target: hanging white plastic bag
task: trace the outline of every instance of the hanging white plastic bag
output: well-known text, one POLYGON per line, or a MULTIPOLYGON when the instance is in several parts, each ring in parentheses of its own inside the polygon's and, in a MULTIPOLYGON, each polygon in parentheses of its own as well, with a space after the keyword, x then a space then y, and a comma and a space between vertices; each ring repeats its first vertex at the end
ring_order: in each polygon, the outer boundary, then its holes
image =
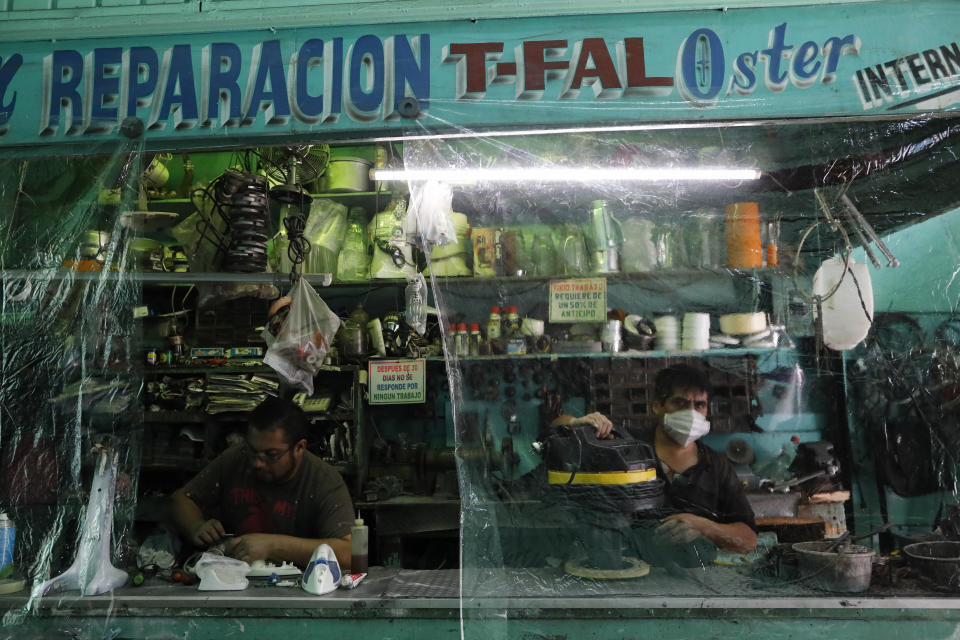
POLYGON ((411 185, 409 213, 414 216, 417 224, 418 233, 425 249, 457 242, 457 235, 454 222, 452 218, 452 189, 448 184, 432 181, 414 183, 411 185))
POLYGON ((824 344, 829 348, 839 351, 852 349, 866 337, 872 324, 874 305, 872 285, 867 265, 856 263, 850 256, 846 263, 839 257, 833 257, 824 261, 814 275, 813 292, 816 296, 826 296, 833 290, 833 294, 822 302, 822 317, 821 322, 824 344))
POLYGON ((413 276, 408 276, 405 292, 406 306, 405 317, 406 323, 422 336, 426 334, 427 306, 427 287, 423 273, 418 273, 413 276))
POLYGON ((304 273, 334 273, 337 268, 337 258, 343 245, 347 228, 347 209, 344 205, 328 199, 321 198, 313 201, 304 231, 304 235, 312 245, 306 261, 304 273))
POLYGON ((340 325, 340 320, 326 305, 313 288, 301 277, 294 286, 290 296, 292 300, 289 312, 274 343, 269 347, 263 362, 273 368, 286 382, 312 395, 313 391, 313 378, 320 368, 340 325))

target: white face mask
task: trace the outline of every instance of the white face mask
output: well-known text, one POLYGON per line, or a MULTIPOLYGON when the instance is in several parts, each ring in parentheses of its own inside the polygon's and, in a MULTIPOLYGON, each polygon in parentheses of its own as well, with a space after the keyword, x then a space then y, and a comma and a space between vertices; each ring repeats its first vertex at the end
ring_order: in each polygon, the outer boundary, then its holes
POLYGON ((683 446, 687 446, 709 432, 710 424, 703 414, 693 409, 687 409, 664 414, 664 430, 671 439, 683 446))

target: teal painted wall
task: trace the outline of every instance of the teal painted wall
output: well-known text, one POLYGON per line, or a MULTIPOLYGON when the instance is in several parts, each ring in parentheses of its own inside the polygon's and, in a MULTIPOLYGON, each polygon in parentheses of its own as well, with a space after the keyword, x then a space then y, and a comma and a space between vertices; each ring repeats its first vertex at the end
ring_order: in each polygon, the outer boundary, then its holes
MULTIPOLYGON (((862 248, 855 250, 853 255, 856 262, 868 264, 872 282, 876 312, 896 312, 913 314, 930 342, 936 325, 957 308, 960 297, 960 208, 883 237, 885 243, 902 265, 897 268, 884 267, 877 269, 871 264, 862 248)), ((880 453, 869 449, 869 436, 863 432, 858 407, 853 403, 849 408, 849 417, 857 460, 857 486, 853 488, 860 498, 854 500, 858 530, 867 531, 880 525, 881 501, 886 503, 887 521, 904 525, 897 531, 904 533, 923 533, 931 530, 944 502, 956 502, 956 494, 949 490, 909 498, 900 496, 890 489, 878 489, 874 469, 874 457, 880 453)), ((847 370, 856 367, 857 360, 862 354, 862 348, 847 354, 847 370)), ((873 247, 883 266, 887 262, 873 247)))
MULTIPOLYGON (((518 17, 709 9, 726 9, 814 4, 795 0, 741 0, 721 3, 714 0, 652 0, 648 2, 553 0, 490 1, 476 0, 452 3, 439 0, 315 0, 307 2, 287 0, 0 0, 0 42, 31 40, 49 40, 54 33, 59 38, 105 37, 119 35, 194 33, 260 28, 271 29, 302 26, 306 23, 316 26, 379 24, 402 22, 433 22, 443 20, 468 20, 518 17)), ((847 2, 868 2, 876 0, 847 0, 847 2)), ((830 0, 815 4, 838 4, 830 0)))
MULTIPOLYGON (((957 260, 960 243, 960 208, 890 235, 883 240, 901 263, 899 268, 883 267, 879 270, 869 265, 874 292, 875 310, 880 311, 913 312, 949 312, 956 310, 960 296, 960 265, 957 260)), ((866 255, 861 248, 853 253, 857 262, 868 262, 866 255)), ((883 257, 878 252, 878 257, 884 265, 883 257)))

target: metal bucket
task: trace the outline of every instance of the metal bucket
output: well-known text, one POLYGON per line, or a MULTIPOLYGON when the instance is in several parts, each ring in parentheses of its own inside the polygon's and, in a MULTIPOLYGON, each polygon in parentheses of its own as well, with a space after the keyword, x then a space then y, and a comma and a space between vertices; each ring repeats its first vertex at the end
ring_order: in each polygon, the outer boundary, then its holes
POLYGON ((852 593, 865 591, 869 586, 872 573, 872 564, 875 553, 872 549, 859 545, 837 546, 836 542, 826 541, 802 542, 793 544, 793 549, 798 555, 800 573, 804 583, 825 591, 845 592, 852 593))
POLYGON ((921 542, 907 545, 902 549, 908 559, 908 563, 924 577, 939 587, 947 587, 954 590, 960 590, 960 542, 954 541, 939 541, 937 542, 921 542))
POLYGON ((320 192, 328 193, 341 192, 362 192, 369 191, 370 183, 370 169, 373 164, 363 158, 351 157, 342 157, 338 158, 331 158, 325 172, 318 182, 320 192))

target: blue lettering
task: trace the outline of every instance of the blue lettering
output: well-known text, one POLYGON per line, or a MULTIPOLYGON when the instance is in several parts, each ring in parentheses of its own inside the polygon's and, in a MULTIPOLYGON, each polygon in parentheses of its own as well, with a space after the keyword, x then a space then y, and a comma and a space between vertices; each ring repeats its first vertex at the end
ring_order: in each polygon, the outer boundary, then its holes
POLYGON ((688 102, 699 107, 708 107, 715 101, 723 86, 725 71, 725 61, 722 42, 713 30, 702 28, 693 32, 686 38, 681 46, 677 62, 677 76, 681 81, 678 87, 679 92, 688 102))
POLYGON ((370 121, 376 118, 376 113, 383 101, 384 93, 384 52, 383 45, 379 38, 373 35, 366 35, 361 37, 351 46, 349 54, 349 83, 350 115, 359 121, 370 121), (364 86, 369 87, 369 91, 364 91, 364 86))
POLYGON ((147 98, 152 95, 156 88, 159 72, 158 56, 153 48, 140 46, 129 49, 128 87, 126 116, 136 116, 138 108, 145 107, 148 103, 147 98))
POLYGON ((808 87, 812 85, 821 67, 821 62, 817 59, 819 55, 819 46, 816 42, 808 41, 798 47, 794 55, 791 65, 791 82, 795 85, 802 88, 808 87))
MULTIPOLYGON (((329 96, 327 102, 329 106, 328 111, 332 114, 340 114, 342 109, 343 97, 343 38, 335 38, 333 41, 333 48, 332 53, 329 48, 331 43, 327 43, 325 50, 325 56, 329 59, 332 55, 332 62, 327 68, 332 70, 333 76, 328 85, 325 81, 325 95, 329 96)), ((330 120, 336 120, 338 116, 334 115, 330 120)))
POLYGON ((793 49, 793 45, 785 45, 785 33, 788 23, 782 23, 771 31, 768 43, 770 47, 761 51, 761 59, 767 60, 766 76, 765 81, 767 88, 773 91, 782 91, 786 85, 787 73, 781 71, 781 63, 787 52, 793 49))
POLYGON ((60 121, 60 108, 69 100, 71 107, 71 130, 77 127, 82 117, 82 103, 80 95, 77 89, 83 78, 83 58, 79 52, 74 50, 58 50, 53 52, 52 63, 52 70, 50 80, 49 115, 47 122, 49 126, 57 126, 60 121))
POLYGON ((822 84, 829 84, 835 80, 836 72, 840 56, 849 53, 858 54, 860 50, 861 44, 860 40, 854 34, 850 34, 842 38, 836 37, 829 38, 825 43, 823 49, 823 55, 826 59, 824 66, 823 76, 821 80, 822 84))
POLYGON ((0 126, 4 125, 11 119, 16 103, 17 93, 13 92, 10 102, 5 104, 4 103, 5 94, 16 73, 21 66, 23 61, 22 55, 18 53, 9 57, 5 63, 0 56, 0 126))
POLYGON ((242 95, 238 81, 242 63, 241 49, 233 42, 212 43, 210 50, 210 74, 208 86, 208 93, 207 118, 211 120, 218 118, 221 110, 228 111, 230 120, 239 120, 241 116, 242 95))
POLYGON ((93 122, 111 123, 106 130, 109 131, 118 119, 118 110, 116 106, 106 106, 110 105, 116 105, 120 88, 120 79, 118 74, 122 60, 122 48, 96 48, 93 53, 93 76, 90 114, 93 122))
POLYGON ((732 88, 737 91, 740 95, 747 95, 753 92, 756 86, 756 76, 754 72, 757 61, 757 51, 744 53, 739 55, 734 64, 734 74, 732 78, 732 88))
POLYGON ((299 119, 312 119, 315 123, 323 111, 324 93, 312 97, 308 90, 308 70, 315 65, 315 61, 324 59, 324 41, 320 39, 308 39, 301 47, 298 53, 296 67, 296 75, 294 108, 298 110, 299 119))
POLYGON ((253 89, 245 110, 245 117, 249 120, 254 120, 263 103, 267 103, 264 108, 266 124, 278 124, 286 121, 290 114, 290 107, 287 96, 287 91, 284 67, 279 40, 271 40, 260 44, 259 63, 253 89), (268 81, 270 88, 266 89, 268 81))
POLYGON ((392 77, 386 78, 385 86, 390 93, 385 103, 387 117, 395 114, 401 101, 407 96, 407 86, 409 86, 413 97, 417 98, 421 110, 429 109, 430 83, 430 42, 428 33, 413 37, 412 45, 405 34, 389 37, 386 43, 387 51, 386 60, 394 59, 394 66, 390 73, 392 77), (419 65, 414 49, 419 51, 419 65))
POLYGON ((196 121, 198 114, 196 91, 194 79, 191 49, 189 45, 175 45, 170 54, 169 70, 160 109, 154 123, 168 119, 174 104, 180 104, 179 108, 174 110, 175 127, 180 128, 182 121, 196 121))

